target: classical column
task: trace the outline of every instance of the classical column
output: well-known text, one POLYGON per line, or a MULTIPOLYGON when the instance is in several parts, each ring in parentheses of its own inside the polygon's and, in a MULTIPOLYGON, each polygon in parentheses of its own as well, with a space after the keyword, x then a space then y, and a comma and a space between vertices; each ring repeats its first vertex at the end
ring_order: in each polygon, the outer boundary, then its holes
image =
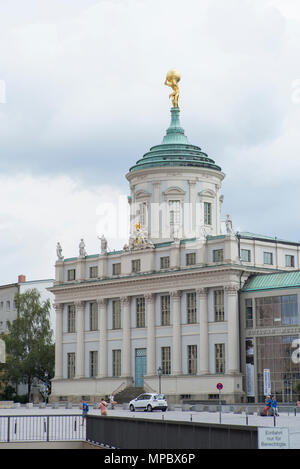
POLYGON ((63 350, 62 346, 63 334, 63 314, 64 304, 60 303, 56 303, 54 306, 56 313, 56 327, 55 350, 55 379, 63 379, 63 350))
POLYGON ((199 374, 209 374, 209 357, 208 334, 208 288, 199 288, 196 292, 199 297, 200 317, 199 321, 200 327, 200 340, 199 363, 199 374))
POLYGON ((103 298, 99 298, 97 299, 99 318, 99 326, 100 330, 99 339, 99 355, 100 355, 98 363, 99 363, 98 376, 100 378, 107 377, 107 299, 103 298))
POLYGON ((156 375, 156 364, 155 341, 155 295, 150 293, 151 294, 145 294, 146 309, 147 315, 147 375, 156 375))
POLYGON ((160 236, 160 229, 159 216, 160 194, 160 182, 153 182, 153 202, 151 205, 151 222, 150 220, 151 229, 150 238, 159 238, 160 236))
POLYGON ((172 300, 173 322, 173 358, 172 375, 180 375, 182 372, 182 361, 181 356, 182 358, 181 345, 181 291, 173 291, 170 293, 172 300))
POLYGON ((75 379, 79 379, 84 377, 84 321, 85 303, 86 302, 82 301, 75 302, 76 314, 76 334, 77 338, 76 353, 76 360, 75 379))
POLYGON ((121 299, 123 314, 123 329, 122 346, 121 369, 121 376, 126 377, 131 376, 131 339, 130 332, 131 334, 130 307, 130 297, 122 297, 121 299))
POLYGON ((189 236, 191 237, 196 236, 196 195, 195 191, 196 187, 196 181, 192 181, 190 180, 188 181, 189 185, 189 227, 190 231, 189 236))
POLYGON ((239 287, 235 284, 231 284, 225 287, 225 292, 227 292, 227 306, 228 328, 227 338, 228 344, 228 360, 227 373, 239 373, 239 329, 238 306, 238 293, 239 287))

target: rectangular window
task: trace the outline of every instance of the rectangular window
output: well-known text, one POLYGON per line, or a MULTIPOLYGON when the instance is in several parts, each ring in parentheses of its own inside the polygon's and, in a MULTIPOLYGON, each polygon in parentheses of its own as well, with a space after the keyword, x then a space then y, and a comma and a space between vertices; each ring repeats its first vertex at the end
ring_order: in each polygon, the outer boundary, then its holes
POLYGON ((171 351, 170 347, 162 347, 161 350, 161 360, 163 373, 164 375, 168 375, 171 374, 171 351))
POLYGON ((144 328, 145 326, 145 298, 143 297, 138 297, 140 298, 136 298, 136 327, 139 328, 144 328))
POLYGON ((223 261, 223 249, 219 249, 217 250, 213 250, 213 262, 219 262, 223 261))
POLYGON ((263 254, 264 260, 264 264, 271 265, 273 265, 273 253, 269 252, 264 252, 263 254))
POLYGON ((190 292, 192 293, 187 293, 186 300, 187 298, 187 322, 188 324, 192 324, 197 322, 197 317, 196 298, 196 293, 194 292, 190 292))
POLYGON ((173 201, 169 201, 169 210, 170 218, 169 216, 170 221, 170 225, 180 225, 181 221, 181 202, 178 200, 171 200, 173 201))
POLYGON ((113 377, 119 377, 121 374, 121 350, 117 349, 119 350, 114 350, 112 351, 113 357, 113 361, 112 366, 113 364, 113 369, 112 371, 113 377))
POLYGON ((164 326, 169 326, 170 324, 170 296, 168 295, 164 295, 166 296, 161 296, 161 325, 164 326))
POLYGON ((247 299, 245 300, 246 316, 246 328, 252 328, 253 326, 253 312, 252 299, 247 299))
POLYGON ((141 263, 140 259, 134 259, 136 260, 132 260, 132 273, 140 272, 141 268, 141 263))
POLYGON ((147 203, 145 202, 139 204, 139 220, 142 228, 146 228, 147 226, 147 203))
POLYGON ((221 374, 225 373, 225 344, 215 344, 215 363, 216 373, 221 373, 221 374))
POLYGON ((256 327, 278 327, 294 325, 298 325, 299 322, 298 317, 298 299, 297 295, 288 295, 284 296, 256 298, 255 300, 256 304, 256 327))
POLYGON ((112 301, 112 329, 121 329, 121 303, 119 299, 112 301))
POLYGON ((214 293, 214 302, 215 320, 217 322, 224 321, 224 290, 215 290, 214 293))
POLYGON ((197 374, 197 345, 188 345, 188 374, 193 374, 193 375, 197 374))
POLYGON ((90 303, 90 331, 94 331, 98 330, 98 306, 96 302, 92 302, 94 303, 90 303))
POLYGON ((9 310, 10 310, 10 301, 6 301, 6 309, 9 310))
POLYGON ((170 257, 168 256, 164 256, 166 257, 161 257, 160 260, 160 268, 163 269, 169 268, 170 264, 170 257))
POLYGON ((73 352, 67 354, 67 371, 68 379, 73 379, 75 376, 75 353, 73 352))
POLYGON ((295 267, 295 262, 294 258, 295 259, 293 255, 285 255, 285 263, 286 267, 295 267))
POLYGON ((67 277, 68 281, 72 281, 75 280, 76 276, 76 271, 75 269, 71 269, 67 271, 67 277))
POLYGON ((187 254, 186 255, 186 265, 188 266, 197 264, 196 263, 196 253, 189 253, 187 254))
POLYGON ((241 260, 245 262, 251 262, 251 251, 247 249, 241 249, 241 260))
POLYGON ((75 305, 68 305, 68 331, 69 333, 73 333, 76 332, 76 318, 75 305))
POLYGON ((89 274, 90 278, 97 278, 98 276, 98 266, 93 266, 89 268, 89 274))
POLYGON ((98 366, 98 352, 96 351, 90 351, 89 356, 89 361, 90 377, 95 377, 97 376, 98 366))
POLYGON ((120 275, 121 273, 121 263, 114 263, 112 266, 113 271, 113 275, 120 275))
POLYGON ((211 225, 212 223, 212 208, 211 210, 212 205, 211 203, 205 202, 204 202, 204 224, 207 225, 211 225))

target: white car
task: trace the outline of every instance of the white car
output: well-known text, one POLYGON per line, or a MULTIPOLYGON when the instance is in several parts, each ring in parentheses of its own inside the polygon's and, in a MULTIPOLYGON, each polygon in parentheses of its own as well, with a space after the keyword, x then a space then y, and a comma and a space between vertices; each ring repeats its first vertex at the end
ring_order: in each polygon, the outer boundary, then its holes
POLYGON ((136 410, 140 410, 149 411, 158 410, 167 411, 168 404, 163 394, 143 393, 136 398, 130 401, 129 406, 130 411, 133 412, 136 410))

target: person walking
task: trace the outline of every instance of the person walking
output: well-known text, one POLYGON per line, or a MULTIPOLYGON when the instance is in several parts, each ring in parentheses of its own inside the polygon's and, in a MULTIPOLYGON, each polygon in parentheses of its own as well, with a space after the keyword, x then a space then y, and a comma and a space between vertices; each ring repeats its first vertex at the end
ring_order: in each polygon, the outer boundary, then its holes
POLYGON ((265 405, 263 412, 264 412, 264 416, 268 416, 268 412, 269 410, 272 406, 272 398, 271 400, 270 396, 266 396, 265 405))
POLYGON ((105 398, 102 398, 100 403, 98 407, 100 410, 101 416, 107 415, 107 402, 103 399, 105 398))
POLYGON ((272 401, 272 405, 273 413, 275 416, 279 416, 277 405, 277 402, 275 397, 273 397, 272 401))
POLYGON ((117 403, 115 400, 115 399, 113 391, 109 397, 110 402, 111 406, 112 411, 117 403))
POLYGON ((82 413, 82 418, 83 420, 81 425, 84 425, 84 421, 86 420, 87 413, 88 415, 89 407, 87 403, 86 403, 84 399, 82 399, 82 407, 81 405, 82 413))

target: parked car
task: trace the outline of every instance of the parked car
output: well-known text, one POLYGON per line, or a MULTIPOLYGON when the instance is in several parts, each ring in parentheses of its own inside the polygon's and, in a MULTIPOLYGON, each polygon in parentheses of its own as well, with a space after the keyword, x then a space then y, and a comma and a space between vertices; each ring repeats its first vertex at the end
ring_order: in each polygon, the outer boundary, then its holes
POLYGON ((167 411, 168 404, 163 394, 144 393, 129 402, 129 408, 132 413, 136 410, 140 410, 149 411, 158 410, 167 411))

